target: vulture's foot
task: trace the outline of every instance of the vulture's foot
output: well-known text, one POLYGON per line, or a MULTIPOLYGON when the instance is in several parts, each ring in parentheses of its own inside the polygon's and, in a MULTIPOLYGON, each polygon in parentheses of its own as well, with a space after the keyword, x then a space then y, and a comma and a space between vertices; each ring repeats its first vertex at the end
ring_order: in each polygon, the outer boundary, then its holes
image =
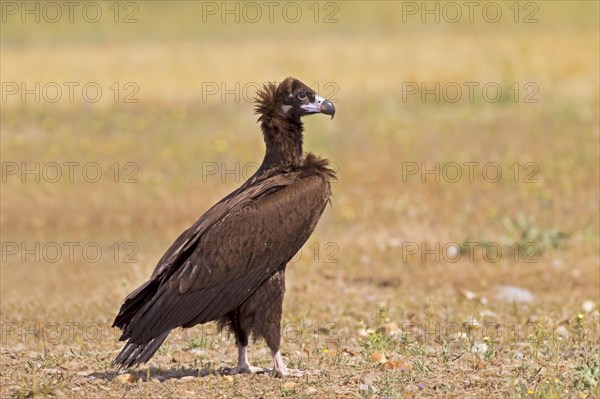
POLYGON ((283 361, 282 357, 279 351, 273 354, 273 361, 274 365, 273 374, 277 377, 300 377, 310 375, 316 375, 323 373, 319 370, 303 370, 288 368, 283 361))
POLYGON ((223 374, 228 375, 245 374, 264 373, 268 371, 268 369, 264 369, 259 367, 250 366, 249 364, 246 364, 242 365, 237 365, 236 367, 232 368, 224 368, 223 373, 223 374))
POLYGON ((270 370, 251 366, 248 360, 247 353, 247 346, 238 346, 238 365, 234 368, 224 368, 223 373, 227 375, 234 375, 244 373, 252 374, 255 373, 264 373, 270 370))

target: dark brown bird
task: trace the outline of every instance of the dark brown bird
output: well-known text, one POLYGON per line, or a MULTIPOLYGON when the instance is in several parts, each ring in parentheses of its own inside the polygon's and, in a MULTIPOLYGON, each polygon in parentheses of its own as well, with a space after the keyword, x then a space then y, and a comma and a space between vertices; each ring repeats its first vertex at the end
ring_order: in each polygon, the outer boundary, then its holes
POLYGON ((112 326, 122 328, 120 340, 128 342, 113 362, 122 369, 148 362, 174 328, 185 328, 215 320, 221 328, 228 328, 235 336, 238 353, 238 365, 228 370, 230 374, 254 372, 260 370, 249 365, 247 357, 248 337, 264 338, 272 353, 275 376, 302 375, 308 372, 286 368, 280 353, 281 320, 286 265, 311 235, 331 196, 330 181, 335 175, 328 162, 310 153, 303 154, 303 127, 301 116, 318 113, 334 116, 336 110, 331 102, 322 98, 299 80, 289 77, 280 84, 265 84, 258 94, 256 109, 266 145, 266 151, 261 167, 242 186, 218 202, 177 238, 158 263, 149 280, 126 297, 112 326))

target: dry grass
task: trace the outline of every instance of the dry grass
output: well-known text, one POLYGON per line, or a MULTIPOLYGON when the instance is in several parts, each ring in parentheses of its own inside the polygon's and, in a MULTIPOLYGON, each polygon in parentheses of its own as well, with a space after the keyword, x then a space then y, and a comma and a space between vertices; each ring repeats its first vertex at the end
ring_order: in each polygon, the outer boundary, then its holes
MULTIPOLYGON (((98 82, 107 93, 112 82, 136 82, 139 104, 115 103, 106 95, 98 104, 10 100, 1 104, 2 163, 99 163, 104 174, 98 183, 87 183, 78 173, 73 183, 64 178, 55 183, 2 174, 1 359, 0 396, 5 397, 379 397, 514 397, 519 398, 600 397, 599 262, 599 183, 598 4, 541 3, 539 24, 398 24, 398 3, 340 3, 339 24, 198 24, 198 2, 173 6, 145 5, 135 26, 6 23, 2 28, 2 82, 98 82), (123 297, 146 278, 171 240, 216 201, 239 184, 244 176, 202 174, 207 164, 231 168, 261 161, 262 143, 250 102, 212 96, 202 101, 203 84, 224 82, 229 86, 284 78, 289 74, 311 82, 334 82, 338 113, 333 121, 317 117, 307 120, 306 149, 331 159, 340 171, 332 202, 318 228, 288 271, 283 351, 292 366, 325 370, 325 376, 280 380, 264 375, 224 377, 217 372, 235 361, 232 338, 215 334, 211 324, 174 332, 149 365, 134 373, 129 383, 109 366, 121 345, 110 325, 123 297), (509 96, 494 104, 481 100, 453 103, 402 99, 402 82, 498 82, 504 89, 515 83, 536 82, 538 103, 513 102, 509 96), (478 172, 471 184, 465 175, 457 184, 403 174, 407 162, 427 165, 472 162, 500 164, 503 180, 487 183, 478 172), (406 255, 407 243, 425 244, 429 249, 455 242, 497 243, 504 251, 498 263, 484 259, 479 245, 471 262, 466 253, 455 263, 429 256, 406 255), (136 183, 114 182, 113 163, 137 165, 136 183), (503 299, 498 292, 506 285, 521 287, 534 295, 529 303, 503 299), (517 262, 510 246, 516 242, 537 249, 530 264, 521 252, 517 262), (89 242, 103 249, 100 261, 92 262, 80 250, 89 242), (524 183, 527 162, 537 166, 536 182, 524 183), (31 255, 11 254, 13 243, 35 249, 31 255), (57 243, 64 253, 56 263, 48 260, 55 255, 48 243, 57 243), (78 243, 71 260, 65 243, 78 243), (515 161, 522 172, 514 182, 515 161)), ((269 351, 260 343, 251 347, 251 361, 270 367, 269 351)))

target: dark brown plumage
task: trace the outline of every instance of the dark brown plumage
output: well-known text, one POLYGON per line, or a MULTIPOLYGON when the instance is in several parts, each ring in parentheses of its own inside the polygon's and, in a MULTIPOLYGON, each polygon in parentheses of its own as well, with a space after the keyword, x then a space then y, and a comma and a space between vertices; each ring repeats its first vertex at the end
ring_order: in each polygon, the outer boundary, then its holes
POLYGON ((230 373, 257 371, 248 364, 246 349, 249 337, 264 338, 272 353, 276 376, 301 375, 306 372, 288 369, 279 354, 282 305, 285 288, 284 279, 286 265, 311 235, 331 195, 329 180, 336 177, 327 161, 302 151, 303 133, 302 116, 319 112, 333 116, 336 111, 330 102, 319 97, 303 83, 290 77, 278 85, 267 83, 258 94, 256 109, 266 145, 266 152, 260 169, 241 186, 212 207, 189 228, 180 235, 159 261, 150 279, 126 297, 113 325, 122 329, 121 340, 128 342, 113 363, 121 367, 130 367, 148 361, 175 327, 185 328, 215 320, 221 328, 227 327, 234 333, 238 350, 238 365, 230 373))

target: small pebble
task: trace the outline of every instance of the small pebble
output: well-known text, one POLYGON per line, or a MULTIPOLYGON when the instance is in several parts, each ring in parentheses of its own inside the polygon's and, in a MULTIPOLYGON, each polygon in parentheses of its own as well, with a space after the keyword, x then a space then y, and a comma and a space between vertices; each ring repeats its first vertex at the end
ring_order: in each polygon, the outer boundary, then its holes
POLYGON ((569 333, 566 327, 561 325, 562 326, 557 327, 555 331, 557 335, 558 335, 564 339, 567 340, 569 337, 569 333))
POLYGON ((367 385, 372 385, 377 381, 378 377, 378 375, 374 373, 366 373, 361 376, 361 382, 367 385))
POLYGON ((473 347, 471 348, 471 352, 481 357, 485 355, 489 348, 487 344, 485 343, 480 343, 473 345, 473 347))
POLYGON ((375 352, 370 355, 370 359, 372 362, 379 363, 385 363, 387 359, 386 358, 384 353, 382 352, 375 352))
POLYGON ((468 290, 462 290, 462 293, 464 297, 468 300, 474 300, 478 298, 478 295, 472 291, 468 290))
POLYGON ((497 319, 498 317, 498 316, 495 312, 485 309, 480 312, 481 317, 485 319, 497 319))
POLYGON ((129 383, 134 383, 136 380, 136 378, 134 374, 130 373, 125 373, 123 374, 117 375, 114 379, 114 381, 124 384, 129 383))
POLYGON ((534 301, 534 296, 529 290, 519 287, 510 285, 506 285, 497 287, 496 292, 496 299, 503 302, 527 303, 534 301))
POLYGON ((590 313, 594 310, 596 305, 595 305, 594 301, 590 300, 585 300, 582 306, 582 308, 586 313, 590 313))
POLYGON ((45 369, 42 371, 46 374, 59 374, 62 372, 58 369, 54 368, 47 368, 49 369, 45 369))
POLYGON ((413 367, 412 363, 406 361, 400 360, 396 361, 388 361, 383 364, 382 369, 386 370, 387 369, 397 369, 403 371, 408 371, 412 369, 413 367))
POLYGON ((357 335, 364 338, 368 337, 368 334, 366 330, 367 329, 361 328, 357 330, 357 335))
POLYGON ((446 251, 446 254, 448 258, 450 258, 451 261, 453 261, 459 253, 460 252, 460 248, 455 244, 451 244, 453 245, 449 245, 446 251))
POLYGON ((204 350, 197 348, 195 348, 190 350, 190 353, 196 356, 203 356, 207 355, 207 352, 204 350))
POLYGON ((464 325, 466 328, 471 329, 475 329, 479 328, 480 324, 479 321, 474 318, 471 318, 465 322, 464 325))

